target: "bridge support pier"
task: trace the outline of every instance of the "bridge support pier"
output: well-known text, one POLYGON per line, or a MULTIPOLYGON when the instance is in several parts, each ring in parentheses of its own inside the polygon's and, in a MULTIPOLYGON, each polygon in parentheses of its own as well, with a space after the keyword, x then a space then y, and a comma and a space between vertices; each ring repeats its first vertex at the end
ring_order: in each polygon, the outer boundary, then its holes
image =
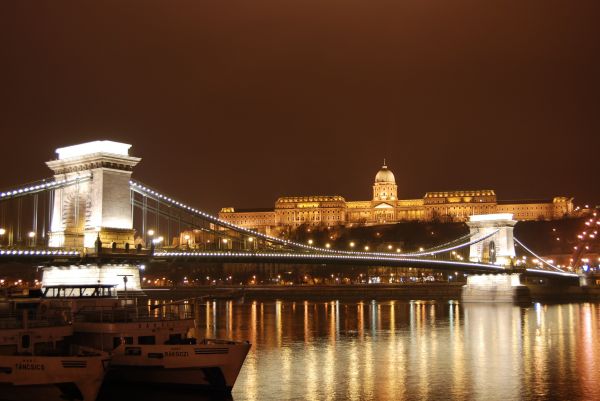
POLYGON ((469 275, 467 278, 467 283, 462 289, 462 302, 507 303, 505 302, 520 303, 528 303, 532 300, 529 288, 521 283, 519 272, 509 274, 487 274, 469 275))

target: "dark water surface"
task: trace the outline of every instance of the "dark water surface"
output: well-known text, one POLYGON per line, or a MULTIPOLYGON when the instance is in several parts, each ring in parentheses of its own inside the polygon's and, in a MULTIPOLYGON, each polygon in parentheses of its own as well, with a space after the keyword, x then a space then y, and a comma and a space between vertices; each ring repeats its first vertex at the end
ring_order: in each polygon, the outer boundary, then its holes
MULTIPOLYGON (((234 401, 293 400, 522 400, 549 399, 600 400, 600 304, 587 303, 554 305, 534 304, 527 307, 485 304, 460 304, 456 302, 344 301, 323 302, 259 301, 211 301, 200 306, 198 335, 250 341, 253 345, 232 393, 234 401)), ((202 400, 220 397, 203 397, 192 394, 161 394, 154 392, 147 399, 202 400)))

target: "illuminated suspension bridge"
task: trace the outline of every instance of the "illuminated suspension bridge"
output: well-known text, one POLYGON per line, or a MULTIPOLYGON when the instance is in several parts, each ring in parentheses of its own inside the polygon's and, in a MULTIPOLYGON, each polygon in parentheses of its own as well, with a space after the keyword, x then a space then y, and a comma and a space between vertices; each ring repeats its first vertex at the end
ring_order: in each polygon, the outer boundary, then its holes
POLYGON ((472 215, 469 234, 418 252, 361 252, 319 247, 269 235, 234 225, 131 179, 133 168, 141 159, 129 155, 129 145, 108 141, 98 141, 57 149, 58 159, 47 162, 55 177, 0 192, 0 263, 18 260, 34 263, 59 264, 93 263, 95 259, 137 263, 182 260, 196 262, 318 264, 408 267, 481 273, 508 273, 517 271, 542 277, 557 277, 578 278, 576 274, 546 263, 540 267, 527 268, 515 264, 515 242, 527 252, 543 260, 513 236, 514 221, 511 215, 472 215), (183 232, 193 232, 193 238, 180 240, 178 246, 164 245, 164 238, 181 237, 183 232), (469 249, 469 260, 457 260, 452 256, 462 248, 469 249))

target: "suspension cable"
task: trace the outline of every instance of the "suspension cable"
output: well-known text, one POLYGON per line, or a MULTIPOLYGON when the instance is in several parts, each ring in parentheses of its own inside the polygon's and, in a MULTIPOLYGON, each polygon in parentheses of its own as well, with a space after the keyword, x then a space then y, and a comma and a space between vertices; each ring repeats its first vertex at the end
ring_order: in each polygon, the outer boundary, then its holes
POLYGON ((563 272, 565 272, 563 270, 556 266, 548 262, 531 250, 515 237, 513 237, 514 241, 519 245, 521 246, 532 255, 542 262, 544 264, 558 271, 563 272))
POLYGON ((452 247, 439 250, 431 252, 423 251, 420 252, 403 254, 403 255, 408 256, 421 256, 432 255, 440 253, 448 252, 454 250, 459 249, 463 247, 472 245, 482 241, 494 235, 500 231, 498 229, 482 237, 463 244, 452 247))

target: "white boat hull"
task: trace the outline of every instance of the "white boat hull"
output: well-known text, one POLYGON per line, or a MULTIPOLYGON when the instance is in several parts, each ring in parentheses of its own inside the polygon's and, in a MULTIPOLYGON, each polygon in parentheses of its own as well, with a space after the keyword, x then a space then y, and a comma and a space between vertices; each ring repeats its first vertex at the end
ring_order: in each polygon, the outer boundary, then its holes
POLYGON ((95 356, 0 356, 0 400, 22 400, 26 401, 37 400, 49 401, 54 400, 75 400, 94 401, 102 384, 105 372, 110 360, 107 354, 95 356))
POLYGON ((249 343, 223 341, 217 341, 204 344, 166 345, 121 345, 113 351, 113 358, 110 371, 107 376, 107 381, 131 382, 185 388, 198 388, 231 390, 237 378, 250 347, 249 343))

